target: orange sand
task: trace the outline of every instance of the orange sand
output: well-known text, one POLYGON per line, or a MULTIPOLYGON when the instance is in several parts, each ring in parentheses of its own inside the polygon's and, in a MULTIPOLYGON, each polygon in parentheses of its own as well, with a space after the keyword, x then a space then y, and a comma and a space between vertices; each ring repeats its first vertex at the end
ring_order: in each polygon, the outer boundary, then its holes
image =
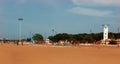
POLYGON ((114 47, 95 47, 97 46, 93 47, 84 47, 82 46, 78 48, 68 47, 49 47, 41 46, 25 45, 23 46, 19 45, 19 46, 11 44, 3 44, 1 45, 0 43, 0 64, 120 64, 120 48, 114 47))

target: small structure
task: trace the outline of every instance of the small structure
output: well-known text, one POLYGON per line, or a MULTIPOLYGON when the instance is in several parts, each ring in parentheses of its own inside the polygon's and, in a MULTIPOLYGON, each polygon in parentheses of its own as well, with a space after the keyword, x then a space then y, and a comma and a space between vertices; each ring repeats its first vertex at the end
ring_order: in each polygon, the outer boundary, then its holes
POLYGON ((45 42, 45 44, 50 44, 50 40, 48 39, 46 39, 45 42))
MULTIPOLYGON (((108 26, 109 25, 105 24, 103 26, 103 40, 106 41, 108 38, 108 26)), ((104 42, 106 43, 104 44, 108 44, 108 42, 104 42)))

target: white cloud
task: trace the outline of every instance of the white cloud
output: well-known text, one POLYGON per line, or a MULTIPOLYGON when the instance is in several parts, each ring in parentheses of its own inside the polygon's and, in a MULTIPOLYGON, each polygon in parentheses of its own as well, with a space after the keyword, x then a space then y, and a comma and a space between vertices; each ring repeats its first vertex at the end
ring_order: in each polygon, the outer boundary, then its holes
POLYGON ((120 5, 120 0, 0 0, 0 2, 11 1, 19 3, 23 3, 32 2, 45 3, 53 3, 60 2, 64 2, 68 1, 68 2, 72 1, 74 4, 79 5, 92 5, 90 4, 95 5, 120 5))
POLYGON ((112 17, 113 16, 113 12, 112 11, 104 10, 100 10, 88 8, 76 7, 74 8, 73 8, 70 10, 68 11, 76 14, 84 15, 91 16, 106 17, 112 17))
POLYGON ((119 6, 120 4, 120 0, 72 0, 73 3, 77 5, 110 5, 119 6))

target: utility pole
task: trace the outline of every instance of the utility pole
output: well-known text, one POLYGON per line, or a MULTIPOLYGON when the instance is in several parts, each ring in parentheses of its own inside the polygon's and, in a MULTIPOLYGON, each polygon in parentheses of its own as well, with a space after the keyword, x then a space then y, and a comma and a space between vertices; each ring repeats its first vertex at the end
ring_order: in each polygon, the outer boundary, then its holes
POLYGON ((52 36, 54 36, 54 31, 56 30, 52 29, 52 36))
POLYGON ((19 42, 21 42, 21 26, 23 19, 24 18, 18 18, 19 24, 19 42))

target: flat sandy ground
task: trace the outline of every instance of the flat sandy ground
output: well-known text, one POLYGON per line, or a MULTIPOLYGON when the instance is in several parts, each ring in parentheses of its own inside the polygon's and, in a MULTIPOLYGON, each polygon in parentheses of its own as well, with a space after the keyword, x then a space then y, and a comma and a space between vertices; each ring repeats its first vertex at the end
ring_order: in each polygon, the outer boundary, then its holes
POLYGON ((0 64, 120 64, 120 48, 114 46, 112 47, 99 46, 89 47, 85 46, 75 47, 51 47, 32 45, 19 45, 19 46, 11 44, 3 44, 1 45, 0 43, 0 64))

